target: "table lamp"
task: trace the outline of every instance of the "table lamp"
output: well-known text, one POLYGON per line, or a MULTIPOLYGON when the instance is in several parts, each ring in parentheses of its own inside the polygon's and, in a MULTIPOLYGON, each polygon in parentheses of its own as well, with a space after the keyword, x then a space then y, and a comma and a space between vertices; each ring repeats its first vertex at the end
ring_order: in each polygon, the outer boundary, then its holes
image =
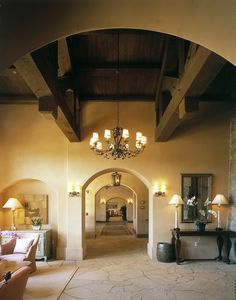
POLYGON ((9 198, 5 204, 4 204, 3 208, 11 208, 12 212, 12 223, 11 230, 16 230, 15 221, 15 209, 19 208, 23 208, 23 207, 19 200, 15 198, 9 198))
POLYGON ((221 225, 220 220, 221 222, 220 215, 220 209, 221 205, 226 205, 228 204, 228 200, 226 199, 224 195, 220 194, 217 194, 213 200, 212 203, 214 205, 218 205, 218 221, 217 228, 220 229, 221 227, 221 225))
POLYGON ((170 205, 175 205, 176 208, 175 213, 175 229, 179 228, 178 227, 178 209, 179 205, 185 204, 184 203, 180 195, 176 194, 174 194, 169 202, 170 205))

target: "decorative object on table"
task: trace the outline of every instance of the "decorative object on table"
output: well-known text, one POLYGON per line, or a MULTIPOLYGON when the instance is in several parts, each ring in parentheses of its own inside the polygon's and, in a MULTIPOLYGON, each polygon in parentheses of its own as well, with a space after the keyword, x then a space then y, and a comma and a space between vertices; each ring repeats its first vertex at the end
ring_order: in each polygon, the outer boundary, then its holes
POLYGON ((9 198, 7 202, 4 204, 3 208, 11 208, 12 212, 12 221, 11 230, 16 230, 15 219, 15 210, 19 208, 23 208, 22 204, 20 202, 17 198, 9 198))
POLYGON ((216 212, 210 209, 208 209, 209 205, 211 208, 211 202, 208 197, 203 204, 203 209, 194 209, 198 207, 198 201, 197 201, 195 196, 191 197, 193 198, 187 199, 187 204, 195 213, 195 224, 197 228, 197 231, 205 231, 205 227, 207 223, 211 220, 210 216, 213 215, 216 219, 217 215, 216 212))
POLYGON ((217 194, 213 200, 212 203, 214 205, 218 205, 218 212, 217 214, 218 216, 217 229, 221 229, 221 224, 220 209, 221 205, 226 205, 228 204, 228 200, 226 198, 223 194, 217 194))
POLYGON ((136 132, 136 142, 134 150, 129 150, 129 133, 128 129, 124 129, 121 127, 119 127, 119 104, 118 102, 117 111, 117 126, 111 130, 105 129, 104 135, 107 145, 107 149, 103 150, 102 145, 103 144, 99 141, 99 137, 98 133, 94 132, 90 140, 90 149, 94 151, 98 155, 102 156, 107 159, 112 158, 115 160, 121 158, 123 159, 133 157, 143 152, 144 149, 147 142, 147 137, 143 136, 141 132, 136 132), (113 140, 112 142, 111 137, 113 140))
MULTIPOLYGON (((194 222, 198 217, 198 211, 201 210, 211 209, 211 203, 209 203, 207 209, 204 205, 206 199, 211 199, 212 178, 212 174, 181 174, 181 183, 182 181, 181 190, 181 194, 184 204, 182 207, 182 222, 187 223, 194 222), (192 200, 196 201, 194 205, 190 205, 189 200, 193 199, 192 200)), ((208 222, 211 222, 211 217, 212 216, 208 215, 208 222)))
POLYGON ((179 228, 178 225, 178 211, 179 205, 185 204, 184 203, 180 195, 176 194, 174 194, 169 202, 170 205, 175 205, 175 227, 174 227, 175 229, 179 228))
POLYGON ((32 226, 33 230, 40 230, 41 229, 42 221, 40 218, 33 218, 32 220, 31 218, 32 226))

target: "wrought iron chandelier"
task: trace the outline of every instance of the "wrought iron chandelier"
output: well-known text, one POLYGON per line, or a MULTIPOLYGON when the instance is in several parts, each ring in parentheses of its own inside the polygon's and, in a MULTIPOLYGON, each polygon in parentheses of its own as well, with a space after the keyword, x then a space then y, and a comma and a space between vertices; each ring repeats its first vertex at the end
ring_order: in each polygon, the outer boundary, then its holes
POLYGON ((124 129, 119 126, 119 102, 117 102, 117 126, 111 130, 105 129, 104 136, 107 145, 107 149, 103 150, 102 145, 103 144, 99 141, 99 137, 98 133, 94 132, 90 140, 90 149, 94 151, 98 155, 102 156, 107 159, 112 158, 115 160, 120 158, 123 159, 133 157, 143 152, 144 149, 147 142, 146 136, 143 136, 141 132, 136 132, 136 142, 134 150, 129 150, 129 133, 128 129, 124 129), (113 138, 113 142, 111 138, 113 138))

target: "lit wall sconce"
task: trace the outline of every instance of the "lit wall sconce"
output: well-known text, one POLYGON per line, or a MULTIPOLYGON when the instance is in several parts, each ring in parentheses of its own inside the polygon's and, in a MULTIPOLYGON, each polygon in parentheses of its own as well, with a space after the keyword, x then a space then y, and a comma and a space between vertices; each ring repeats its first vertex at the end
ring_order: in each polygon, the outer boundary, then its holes
POLYGON ((102 205, 105 205, 106 203, 106 201, 103 197, 100 201, 101 206, 102 205))
POLYGON ((163 185, 155 185, 154 188, 154 196, 156 197, 160 196, 164 196, 166 191, 166 187, 165 184, 161 184, 163 185))
POLYGON ((128 204, 133 204, 133 199, 130 198, 127 200, 128 204))
POLYGON ((72 183, 70 185, 69 183, 69 187, 68 189, 69 193, 69 197, 75 197, 75 196, 79 197, 81 193, 81 189, 80 186, 72 183))

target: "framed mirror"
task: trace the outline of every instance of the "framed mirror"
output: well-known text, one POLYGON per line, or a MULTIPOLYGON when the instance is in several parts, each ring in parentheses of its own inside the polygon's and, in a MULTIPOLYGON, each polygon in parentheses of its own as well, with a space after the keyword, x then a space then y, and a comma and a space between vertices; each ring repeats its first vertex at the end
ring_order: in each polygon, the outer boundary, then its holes
POLYGON ((211 214, 208 213, 208 210, 211 210, 211 205, 210 200, 211 202, 212 184, 212 174, 181 174, 181 192, 184 203, 182 206, 182 222, 188 223, 189 222, 193 222, 199 219, 206 222, 211 222, 211 214))

